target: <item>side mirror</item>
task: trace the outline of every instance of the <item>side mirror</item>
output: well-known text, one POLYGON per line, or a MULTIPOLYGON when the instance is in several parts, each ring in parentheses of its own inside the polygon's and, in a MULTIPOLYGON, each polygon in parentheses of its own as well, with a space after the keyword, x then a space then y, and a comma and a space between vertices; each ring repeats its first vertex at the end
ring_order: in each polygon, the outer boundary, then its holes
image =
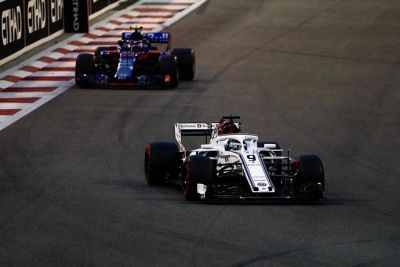
POLYGON ((275 149, 276 148, 276 144, 264 144, 264 148, 275 149))

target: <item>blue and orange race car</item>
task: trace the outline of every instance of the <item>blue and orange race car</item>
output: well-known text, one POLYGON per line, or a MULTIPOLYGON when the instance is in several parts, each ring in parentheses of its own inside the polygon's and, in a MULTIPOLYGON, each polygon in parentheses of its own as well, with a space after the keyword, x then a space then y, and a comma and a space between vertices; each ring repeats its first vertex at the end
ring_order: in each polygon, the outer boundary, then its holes
POLYGON ((193 48, 175 48, 170 51, 171 47, 171 35, 167 32, 153 32, 141 34, 137 37, 136 32, 123 32, 117 46, 101 47, 97 47, 93 54, 79 54, 76 59, 75 76, 75 80, 77 85, 82 88, 96 86, 158 86, 170 88, 174 88, 178 86, 180 80, 193 80, 195 75, 195 54, 193 48), (166 45, 166 49, 160 49, 161 45, 166 45))

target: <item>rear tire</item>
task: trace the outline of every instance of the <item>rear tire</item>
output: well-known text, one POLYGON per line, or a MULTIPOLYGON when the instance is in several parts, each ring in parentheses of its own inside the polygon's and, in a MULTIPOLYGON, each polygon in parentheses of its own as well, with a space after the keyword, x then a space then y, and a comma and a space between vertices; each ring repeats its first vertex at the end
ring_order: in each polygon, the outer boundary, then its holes
POLYGON ((194 200, 198 200, 197 188, 197 184, 199 183, 207 185, 211 184, 213 180, 213 166, 212 162, 209 157, 203 156, 190 156, 188 161, 186 162, 185 167, 186 169, 183 183, 182 184, 183 195, 186 199, 191 201, 194 200))
POLYGON ((93 75, 95 66, 94 63, 94 55, 90 54, 79 54, 77 57, 76 61, 75 70, 75 81, 77 86, 81 87, 90 86, 90 81, 82 79, 80 77, 84 74, 89 75, 93 75))
POLYGON ((163 82, 162 87, 172 88, 176 88, 178 86, 179 82, 179 78, 177 61, 176 56, 172 55, 163 55, 159 57, 159 62, 160 74, 164 76, 169 75, 171 80, 167 83, 163 82))
POLYGON ((189 48, 174 48, 176 49, 172 49, 171 54, 175 55, 177 58, 179 73, 179 78, 182 80, 193 80, 195 75, 195 54, 193 49, 189 48))
POLYGON ((179 170, 179 151, 178 147, 175 143, 171 142, 154 142, 146 145, 144 166, 145 172, 145 176, 146 182, 150 185, 158 185, 162 184, 163 180, 166 176, 170 176, 177 177, 179 170))

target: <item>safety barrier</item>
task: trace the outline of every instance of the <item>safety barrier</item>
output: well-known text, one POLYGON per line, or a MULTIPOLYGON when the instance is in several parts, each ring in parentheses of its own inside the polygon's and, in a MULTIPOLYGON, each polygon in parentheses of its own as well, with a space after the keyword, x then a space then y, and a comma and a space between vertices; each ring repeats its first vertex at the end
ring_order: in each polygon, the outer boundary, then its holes
POLYGON ((97 14, 102 13, 114 7, 121 0, 0 0, 0 13, 1 17, 0 24, 0 65, 11 60, 24 53, 33 47, 44 43, 66 32, 78 33, 87 32, 89 28, 89 19, 97 14))

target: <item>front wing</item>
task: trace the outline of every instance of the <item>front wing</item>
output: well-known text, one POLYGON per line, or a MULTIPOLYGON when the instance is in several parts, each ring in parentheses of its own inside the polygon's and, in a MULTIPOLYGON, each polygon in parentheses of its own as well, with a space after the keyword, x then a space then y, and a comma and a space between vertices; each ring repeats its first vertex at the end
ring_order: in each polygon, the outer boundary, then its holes
POLYGON ((123 80, 111 79, 105 74, 95 74, 97 75, 89 74, 83 74, 79 77, 81 81, 90 86, 155 86, 159 85, 168 84, 170 78, 163 75, 144 75, 140 77, 137 81, 133 82, 131 79, 124 81, 123 80))
POLYGON ((197 184, 197 191, 199 199, 204 200, 214 200, 218 199, 223 200, 281 200, 285 199, 296 200, 316 200, 324 198, 322 185, 319 183, 308 183, 302 187, 300 191, 295 192, 291 191, 286 191, 271 193, 256 193, 252 192, 240 193, 221 193, 218 189, 218 185, 211 185, 197 184))

